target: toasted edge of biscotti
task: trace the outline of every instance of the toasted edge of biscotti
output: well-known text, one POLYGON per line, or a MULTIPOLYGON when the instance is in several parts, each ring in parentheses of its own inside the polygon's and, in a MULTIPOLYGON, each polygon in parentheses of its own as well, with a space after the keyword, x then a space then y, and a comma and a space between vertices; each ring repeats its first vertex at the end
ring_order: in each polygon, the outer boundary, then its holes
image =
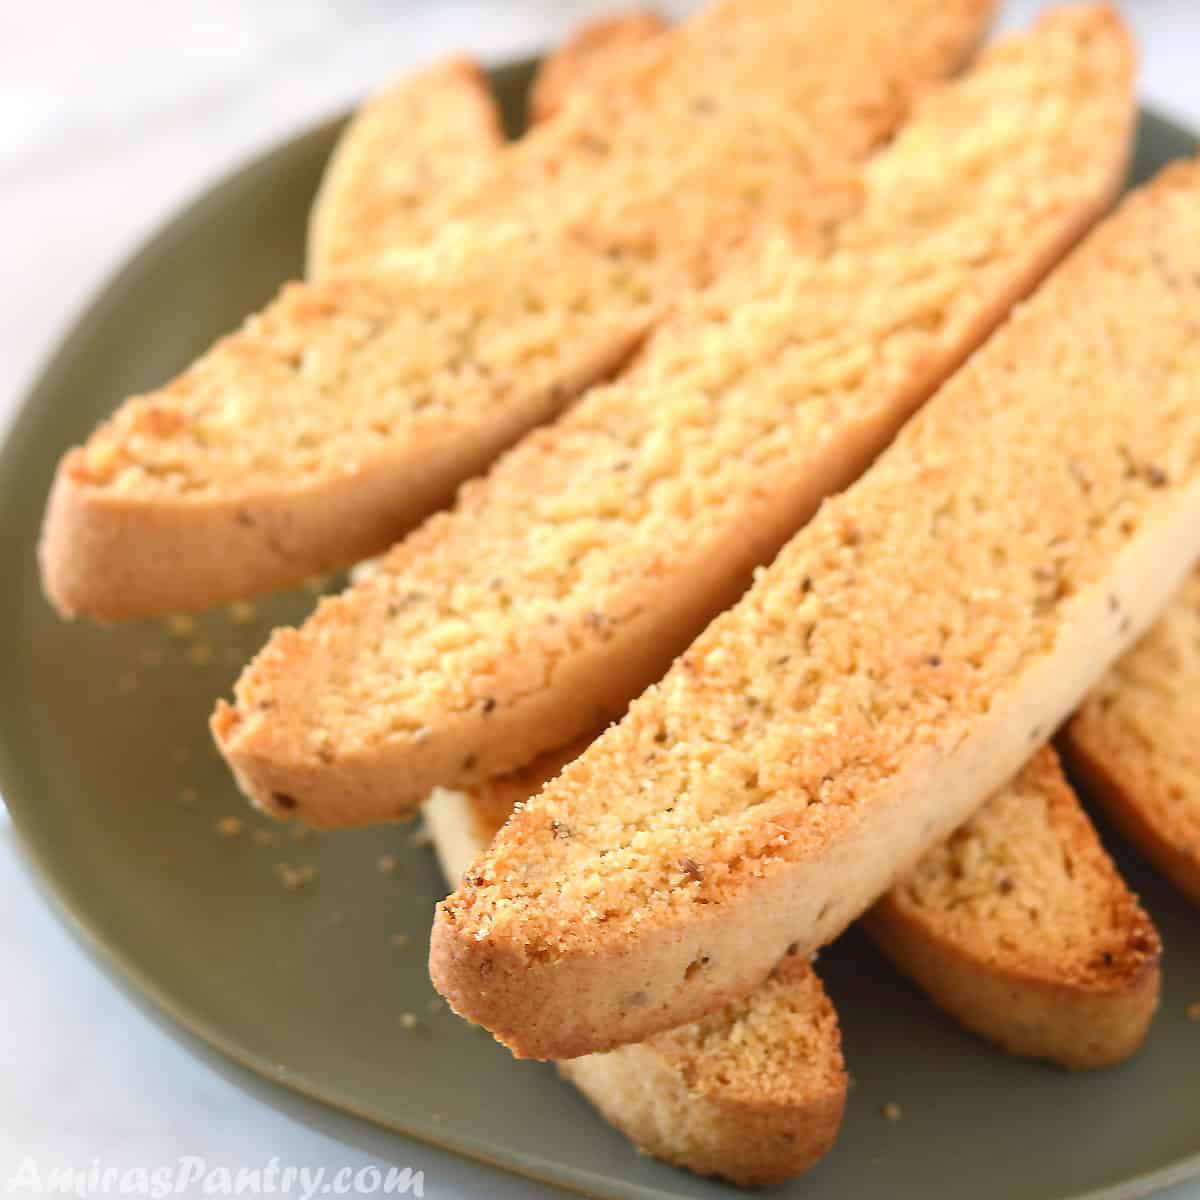
POLYGON ((530 86, 527 102, 528 118, 531 124, 540 123, 558 114, 575 96, 595 87, 606 86, 618 79, 633 53, 667 29, 667 22, 652 10, 635 9, 626 12, 609 14, 585 23, 562 44, 543 59, 530 86))
MULTIPOLYGON (((742 1187, 759 1187, 779 1183, 810 1168, 831 1149, 840 1128, 848 1087, 836 1014, 813 968, 801 958, 788 957, 755 993, 695 1027, 673 1030, 644 1042, 559 1063, 560 1074, 579 1088, 600 1114, 645 1152, 698 1174, 717 1176, 742 1187), (799 1068, 765 1086, 763 1071, 748 1064, 739 1070, 736 1059, 748 1019, 759 1029, 759 1041, 778 1058, 797 1036, 795 1021, 809 1021, 812 1044, 793 1054, 799 1068)), ((529 796, 557 762, 543 762, 467 793, 437 789, 425 805, 425 822, 448 882, 452 885, 489 841, 515 803, 529 796)))
POLYGON ((1200 756, 1187 745, 1200 746, 1200 727, 1195 724, 1195 697, 1200 684, 1200 573, 1195 571, 1150 632, 1120 660, 1086 699, 1064 731, 1064 750, 1110 819, 1181 893, 1200 905, 1200 756), (1153 712, 1139 720, 1129 707, 1137 705, 1139 688, 1153 688, 1153 712))
POLYGON ((321 278, 335 272, 371 270, 393 248, 393 236, 402 233, 400 244, 412 244, 421 229, 433 230, 440 201, 447 188, 459 184, 463 174, 482 167, 505 140, 497 103, 485 75, 473 59, 453 58, 392 83, 369 98, 343 129, 327 164, 310 213, 306 262, 308 279, 321 278))
POLYGON ((987 802, 952 838, 960 854, 929 853, 909 877, 900 881, 864 917, 865 927, 888 958, 950 1016, 1011 1054, 1053 1061, 1072 1069, 1092 1069, 1119 1063, 1141 1047, 1158 1003, 1161 943, 1153 923, 1118 873, 1065 777, 1052 748, 1039 750, 1015 781, 987 802), (1067 921, 1077 925, 1084 896, 1088 902, 1089 928, 1067 953, 1051 952, 1049 931, 1067 921), (968 852, 992 832, 990 851, 1005 862, 972 871, 968 852), (1007 907, 1010 920, 988 916, 975 908, 955 908, 967 893, 976 898, 982 890, 988 905, 1007 907), (1020 792, 1045 801, 1044 819, 1035 819, 1020 792), (1038 876, 1029 866, 1031 847, 1044 855, 1038 876), (1058 877, 1046 859, 1069 862, 1070 870, 1058 877), (1018 819, 1009 830, 995 824, 1014 813, 1018 819), (1035 907, 1037 917, 1021 918, 1020 907, 1035 907))
POLYGON ((1091 742, 1092 729, 1077 717, 1068 727, 1064 740, 1064 747, 1073 767, 1077 771, 1114 825, 1146 856, 1172 885, 1196 904, 1200 904, 1200 864, 1195 855, 1182 850, 1161 828, 1161 812, 1148 788, 1146 778, 1128 758, 1116 753, 1112 740, 1091 742))

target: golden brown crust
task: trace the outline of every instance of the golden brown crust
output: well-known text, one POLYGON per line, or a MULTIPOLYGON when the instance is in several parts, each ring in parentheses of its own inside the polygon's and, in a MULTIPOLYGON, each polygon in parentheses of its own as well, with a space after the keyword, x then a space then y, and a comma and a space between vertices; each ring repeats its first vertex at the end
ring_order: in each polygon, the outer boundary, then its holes
POLYGON ((1172 840, 1163 830, 1158 811, 1150 809, 1146 802, 1146 779, 1114 754, 1114 740, 1107 741, 1094 753, 1086 741, 1086 726, 1070 727, 1065 742, 1072 764, 1084 779, 1089 790, 1101 803, 1113 824, 1150 859, 1173 885, 1200 905, 1200 868, 1194 851, 1172 840))
POLYGON ((255 802, 268 809, 275 790, 296 798, 295 815, 320 825, 357 824, 403 816, 435 785, 461 783, 507 771, 619 714, 632 696, 658 677, 712 616, 740 596, 756 563, 766 561, 827 495, 853 480, 907 417, 1090 223, 1116 190, 1125 161, 1131 110, 1129 47, 1120 25, 1102 13, 1044 22, 1036 36, 999 45, 965 81, 928 98, 917 119, 867 169, 860 211, 839 229, 825 255, 799 256, 786 241, 771 239, 662 326, 625 378, 588 395, 557 424, 537 432, 461 493, 455 511, 432 520, 384 559, 370 580, 321 609, 300 631, 280 631, 238 682, 236 706, 219 731, 223 748, 255 802), (314 761, 320 737, 331 768, 314 761))
POLYGON ((439 908, 430 957, 435 983, 456 1008, 523 1054, 565 1057, 639 1039, 746 995, 791 942, 807 953, 838 933, 997 789, 1158 615, 1200 551, 1200 349, 1193 332, 1200 281, 1200 163, 1173 166, 1130 198, 942 390, 859 482, 826 505, 729 613, 717 619, 655 687, 510 821, 462 888, 439 908))
POLYGON ((377 265, 372 281, 335 277, 295 288, 169 386, 128 403, 62 466, 42 556, 47 594, 60 609, 113 619, 151 614, 168 588, 175 608, 193 608, 275 584, 285 565, 259 573, 247 557, 231 556, 222 575, 210 572, 230 538, 222 509, 253 483, 255 500, 283 514, 293 581, 329 565, 327 543, 309 527, 325 511, 348 527, 367 526, 381 496, 399 514, 421 513, 529 428, 556 415, 594 374, 586 368, 598 353, 610 366, 671 298, 712 277, 733 249, 767 221, 783 221, 798 240, 814 239, 855 204, 857 164, 902 121, 916 93, 954 67, 977 34, 991 0, 851 0, 865 19, 845 21, 821 0, 727 0, 663 37, 663 45, 620 89, 605 90, 495 155, 487 171, 452 188, 435 244, 419 238, 377 265), (154 571, 160 547, 138 542, 143 528, 170 528, 195 549, 193 559, 175 555, 171 577, 154 571), (114 562, 85 560, 95 545, 106 546, 114 562), (362 293, 392 291, 383 311, 362 293), (187 518, 179 518, 181 489, 188 493, 187 518), (262 325, 274 330, 263 355, 262 325))
POLYGON ((464 58, 454 58, 392 84, 370 98, 346 125, 327 165, 310 215, 306 274, 311 280, 339 272, 372 270, 389 251, 433 234, 443 216, 446 196, 471 175, 483 171, 505 139, 495 98, 477 62, 464 58))
MULTIPOLYGON (((836 1013, 811 965, 789 956, 751 996, 702 1021, 617 1050, 559 1063, 560 1072, 583 1092, 600 1113, 647 1153, 699 1174, 714 1175, 745 1187, 768 1186, 806 1170, 829 1151, 840 1127, 848 1086, 836 1013)), ((448 880, 458 880, 513 810, 582 745, 540 759, 528 768, 478 786, 469 793, 436 790, 425 807, 426 821, 448 880)))
POLYGON ((1064 748, 1113 822, 1182 892, 1200 905, 1200 573, 1193 574, 1158 622, 1094 689, 1065 730, 1064 748))
POLYGON ((665 20, 653 11, 632 10, 601 17, 585 24, 565 42, 542 61, 531 85, 527 105, 530 122, 536 124, 551 118, 564 108, 569 100, 599 85, 611 85, 629 66, 631 58, 639 48, 655 38, 667 28, 665 20))
POLYGON ((1124 883, 1063 776, 1054 752, 1047 747, 943 845, 932 851, 864 917, 866 927, 889 958, 951 1016, 1012 1054, 1049 1059, 1076 1070, 1102 1067, 1123 1060, 1141 1046, 1158 1002, 1161 944, 1153 923, 1124 883))

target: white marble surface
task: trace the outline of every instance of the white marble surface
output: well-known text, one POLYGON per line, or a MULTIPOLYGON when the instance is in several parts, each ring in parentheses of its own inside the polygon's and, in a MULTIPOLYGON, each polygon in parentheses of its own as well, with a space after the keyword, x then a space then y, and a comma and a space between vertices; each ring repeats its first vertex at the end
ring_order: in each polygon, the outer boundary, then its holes
MULTIPOLYGON (((349 103, 373 83, 404 66, 465 46, 493 60, 530 51, 566 30, 584 13, 604 6, 587 0, 211 0, 190 4, 137 0, 41 0, 0 6, 0 193, 6 236, 0 240, 0 276, 8 286, 0 316, 0 430, 37 365, 92 291, 155 225, 203 186, 255 151, 349 103)), ((238 1088, 185 1051, 141 1012, 89 961, 54 918, 19 864, 10 827, 0 813, 0 892, 6 897, 0 951, 8 983, 0 992, 0 1186, 26 1154, 49 1164, 158 1164, 197 1154, 214 1164, 255 1166, 277 1154, 283 1163, 356 1167, 373 1162, 371 1139, 348 1129, 355 1147, 316 1133, 238 1088)), ((1124 0, 1122 7, 1141 35, 1144 63, 1143 95, 1161 108, 1200 126, 1200 4, 1195 0, 1124 0)), ((483 1175, 449 1182, 444 1159, 421 1150, 410 1165, 427 1168, 427 1196, 484 1195, 483 1175)), ((1036 0, 1009 0, 1002 23, 1019 25, 1043 5, 1036 0)), ((1172 1193, 1198 1200, 1199 1188, 1172 1193)))

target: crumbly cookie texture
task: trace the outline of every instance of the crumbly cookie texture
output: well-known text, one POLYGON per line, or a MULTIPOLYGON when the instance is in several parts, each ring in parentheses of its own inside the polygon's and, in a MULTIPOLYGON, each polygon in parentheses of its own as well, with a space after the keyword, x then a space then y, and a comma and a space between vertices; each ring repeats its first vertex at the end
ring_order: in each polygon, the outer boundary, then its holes
MULTIPOLYGON (((562 1074, 579 1088, 600 1113, 643 1150, 674 1165, 749 1187, 774 1184, 810 1168, 831 1148, 840 1126, 848 1089, 836 1013, 815 972, 805 960, 789 956, 753 994, 699 1021, 608 1053, 587 1056, 559 1063, 562 1074)), ((425 816, 446 876, 453 882, 484 848, 518 802, 527 798, 565 757, 545 756, 531 767, 480 786, 469 794, 437 790, 426 805, 425 816)))
POLYGON ((1109 202, 1123 173, 1132 114, 1131 55, 1126 33, 1108 10, 1082 10, 1048 18, 1032 35, 996 46, 964 80, 927 98, 913 122, 867 167, 860 211, 839 229, 823 254, 800 255, 785 235, 773 236, 663 325, 620 380, 591 392, 557 423, 537 432, 461 492, 455 511, 437 516, 385 557, 369 579, 323 606, 300 630, 279 631, 238 682, 235 706, 221 705, 213 725, 220 745, 254 802, 316 824, 349 825, 403 817, 434 787, 504 773, 616 716, 716 614, 743 593, 755 564, 767 561, 828 493, 851 482, 919 404, 969 353, 1109 202))
POLYGON ((439 203, 439 232, 432 242, 418 233, 372 263, 370 280, 346 275, 286 287, 278 299, 161 390, 133 399, 60 463, 46 516, 41 556, 46 593, 59 610, 113 620, 205 606, 291 583, 383 550, 531 428, 552 418, 580 391, 620 364, 670 299, 708 280, 735 247, 765 223, 782 222, 798 240, 815 239, 857 203, 857 165, 903 120, 916 93, 954 68, 978 33, 992 0, 851 0, 834 15, 825 0, 726 0, 675 31, 618 88, 604 89, 495 155, 486 171, 470 171, 439 203))
POLYGON ((1200 163, 1175 164, 1125 202, 935 397, 859 482, 834 499, 793 539, 735 608, 716 620, 629 712, 508 823, 462 887, 439 907, 430 957, 434 982, 455 1008, 525 1055, 566 1057, 636 1040, 700 1016, 750 991, 790 944, 807 953, 829 940, 1001 786, 1162 610, 1200 550, 1200 163))
POLYGON ((1194 573, 1146 637, 1117 662, 1086 700, 1066 730, 1065 745, 1076 767, 1086 777, 1111 819, 1183 893, 1200 905, 1200 573, 1194 573))
POLYGON ((531 123, 539 123, 557 115, 572 98, 594 89, 620 87, 623 73, 636 69, 638 51, 667 28, 666 22, 656 13, 646 10, 632 10, 627 12, 603 17, 587 23, 541 63, 530 88, 527 107, 531 123))
POLYGON ((370 98, 344 129, 327 166, 310 216, 306 273, 311 280, 341 272, 370 270, 383 254, 436 232, 447 198, 471 173, 486 171, 493 156, 505 140, 497 105, 485 76, 474 61, 458 57, 396 82, 370 98))
POLYGON ((1127 1058, 1143 1043, 1159 997, 1161 942, 1152 921, 1125 884, 1063 774, 1053 749, 1040 750, 1021 773, 939 846, 927 852, 918 865, 868 912, 865 926, 892 961, 956 1019, 1013 1054, 1052 1060, 1075 1070, 1104 1067, 1127 1058))

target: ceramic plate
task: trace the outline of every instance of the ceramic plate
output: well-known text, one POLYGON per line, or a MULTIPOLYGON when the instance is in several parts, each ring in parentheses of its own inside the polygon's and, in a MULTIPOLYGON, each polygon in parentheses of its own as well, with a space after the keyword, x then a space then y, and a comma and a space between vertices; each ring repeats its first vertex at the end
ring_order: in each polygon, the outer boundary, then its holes
MULTIPOLYGON (((184 1029, 251 1071, 319 1101, 306 1114, 346 1136, 346 1111, 390 1130, 383 1151, 400 1161, 421 1161, 410 1137, 547 1182, 602 1197, 713 1197, 729 1190, 642 1158, 546 1065, 523 1063, 434 1003, 425 963, 431 908, 444 891, 431 851, 408 826, 300 839, 247 813, 207 738, 206 715, 274 624, 300 620, 315 601, 311 590, 275 597, 248 614, 207 613, 188 631, 151 622, 109 630, 57 620, 40 596, 34 545, 55 459, 126 395, 161 383, 300 271, 308 205, 338 128, 334 123, 299 137, 239 171, 194 203, 147 244, 78 321, 29 396, 0 458, 0 532, 8 571, 0 595, 0 785, 27 852, 57 904, 105 961, 184 1029), (222 836, 217 825, 232 816, 244 823, 239 836, 222 836), (288 889, 307 868, 316 875, 304 888, 288 889)), ((822 956, 821 969, 841 1015, 854 1085, 841 1141, 826 1162, 783 1194, 810 1197, 1004 1197, 1127 1196, 1200 1171, 1200 1027, 1186 1020, 1187 1005, 1200 998, 1198 918, 1133 855, 1109 840, 1158 923, 1167 947, 1164 1002, 1145 1051, 1119 1070, 1078 1076, 1005 1058, 940 1016, 853 932, 822 956), (902 1120, 889 1124, 879 1111, 888 1100, 901 1105, 902 1120)), ((1195 139, 1149 113, 1141 119, 1135 176, 1195 148, 1195 139)), ((526 64, 495 73, 510 118, 517 118, 529 70, 526 64)))

